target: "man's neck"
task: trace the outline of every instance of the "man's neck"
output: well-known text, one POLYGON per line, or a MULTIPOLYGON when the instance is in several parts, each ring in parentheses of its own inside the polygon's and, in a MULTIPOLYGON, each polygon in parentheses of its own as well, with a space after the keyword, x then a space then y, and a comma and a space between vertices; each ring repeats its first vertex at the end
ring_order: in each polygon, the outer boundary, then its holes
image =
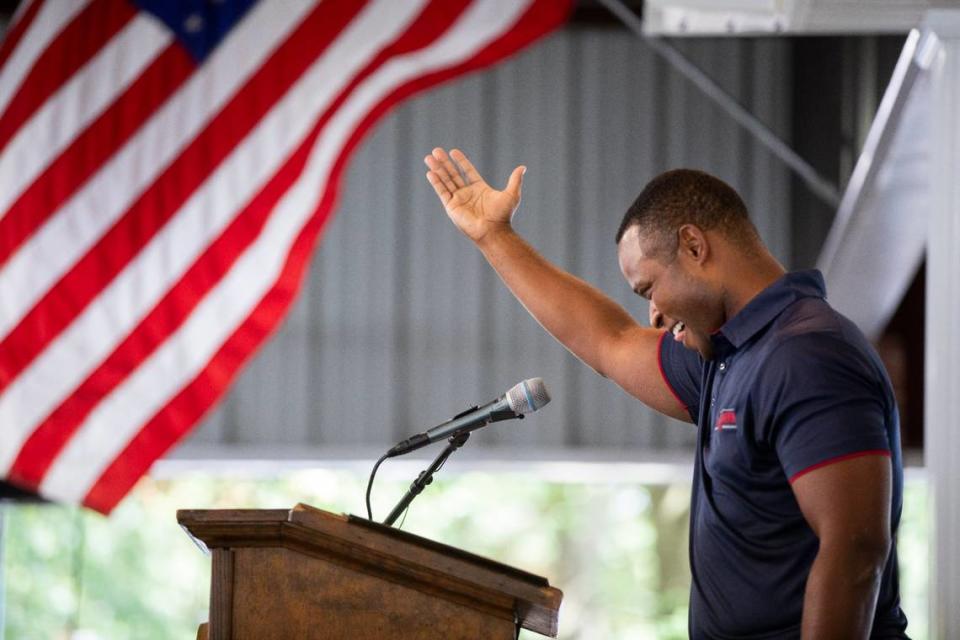
POLYGON ((739 262, 730 274, 724 302, 725 317, 727 322, 743 309, 751 300, 785 274, 787 270, 768 252, 764 249, 761 254, 739 262))

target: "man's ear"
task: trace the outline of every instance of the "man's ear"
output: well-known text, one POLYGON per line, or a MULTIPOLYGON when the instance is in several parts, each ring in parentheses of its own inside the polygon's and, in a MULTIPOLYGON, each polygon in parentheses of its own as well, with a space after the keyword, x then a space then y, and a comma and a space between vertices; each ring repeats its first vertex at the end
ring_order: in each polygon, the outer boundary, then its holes
POLYGON ((682 255, 684 255, 698 264, 703 264, 707 259, 710 252, 710 247, 707 237, 701 229, 695 225, 691 224, 684 224, 678 230, 678 252, 682 255))

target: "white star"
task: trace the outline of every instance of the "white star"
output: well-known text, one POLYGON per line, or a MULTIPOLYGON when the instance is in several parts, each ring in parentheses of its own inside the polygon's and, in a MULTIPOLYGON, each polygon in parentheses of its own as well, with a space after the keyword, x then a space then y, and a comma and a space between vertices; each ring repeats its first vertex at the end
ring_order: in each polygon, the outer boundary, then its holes
POLYGON ((184 28, 187 33, 199 33, 204 27, 204 19, 200 14, 194 13, 187 17, 184 23, 184 28))

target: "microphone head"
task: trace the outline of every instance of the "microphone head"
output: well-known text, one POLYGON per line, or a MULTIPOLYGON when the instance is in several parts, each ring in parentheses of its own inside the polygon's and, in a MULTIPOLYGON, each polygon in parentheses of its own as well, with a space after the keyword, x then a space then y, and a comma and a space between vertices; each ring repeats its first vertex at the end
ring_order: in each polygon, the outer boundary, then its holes
POLYGON ((550 402, 551 398, 542 379, 538 377, 522 381, 510 389, 506 394, 506 398, 511 410, 515 413, 521 415, 538 410, 550 402))

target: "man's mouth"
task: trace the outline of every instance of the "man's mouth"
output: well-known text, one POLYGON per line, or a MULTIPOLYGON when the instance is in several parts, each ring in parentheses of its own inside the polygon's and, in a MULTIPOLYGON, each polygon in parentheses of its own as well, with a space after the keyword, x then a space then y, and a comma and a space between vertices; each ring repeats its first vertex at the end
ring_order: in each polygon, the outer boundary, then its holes
POLYGON ((670 330, 673 335, 675 340, 682 341, 683 336, 685 328, 685 324, 681 321, 677 321, 670 330))

